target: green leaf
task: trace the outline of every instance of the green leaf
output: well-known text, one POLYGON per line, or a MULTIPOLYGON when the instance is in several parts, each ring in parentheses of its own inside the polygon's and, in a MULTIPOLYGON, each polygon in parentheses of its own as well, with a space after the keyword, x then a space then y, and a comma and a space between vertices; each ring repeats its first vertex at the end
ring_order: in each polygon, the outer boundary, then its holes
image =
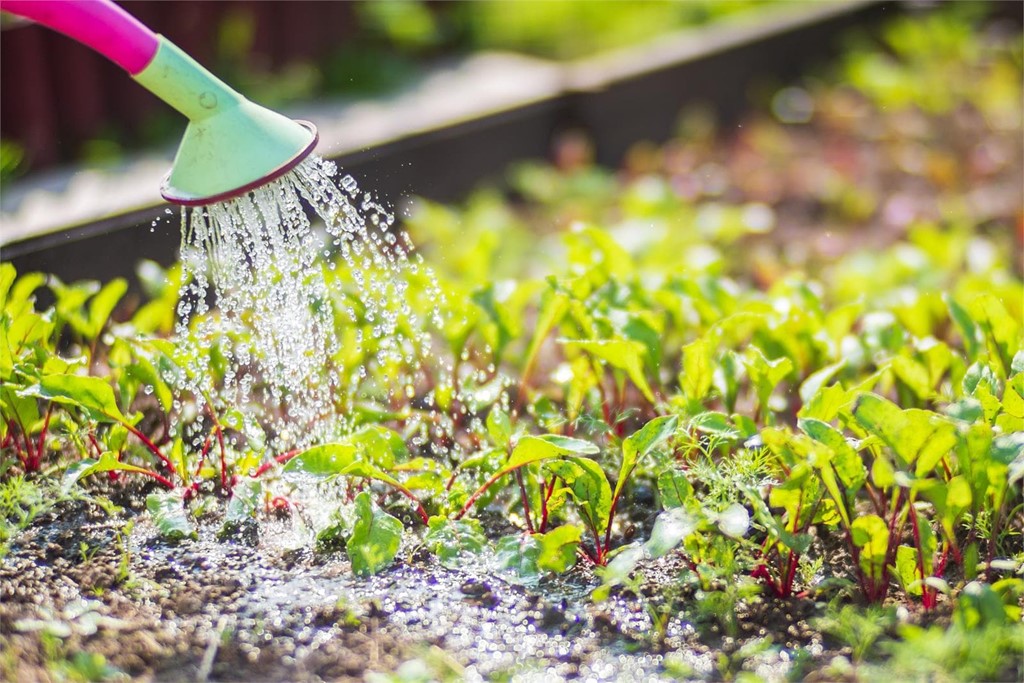
POLYGON ((703 337, 683 347, 683 361, 680 382, 687 399, 692 402, 700 402, 704 400, 713 385, 714 374, 713 347, 703 337))
POLYGON ((370 425, 360 429, 347 438, 346 442, 352 444, 363 457, 359 458, 377 466, 388 469, 394 466, 396 462, 405 461, 409 455, 404 441, 398 433, 380 425, 370 425))
POLYGON ((487 430, 492 442, 495 445, 502 448, 507 448, 510 443, 512 435, 512 429, 510 420, 508 414, 496 406, 489 411, 486 422, 487 430))
POLYGON ((587 441, 559 435, 548 434, 540 436, 527 435, 519 439, 508 461, 497 476, 511 472, 528 464, 554 458, 572 455, 579 456, 596 454, 599 450, 597 446, 587 441))
POLYGON ((0 387, 0 411, 5 422, 12 419, 22 426, 26 432, 31 433, 34 427, 40 420, 38 402, 34 396, 19 395, 23 392, 15 393, 10 386, 0 387))
POLYGON ((743 360, 747 369, 749 377, 757 395, 759 405, 762 411, 767 411, 769 399, 777 386, 793 369, 793 362, 786 356, 769 361, 758 347, 750 346, 743 360))
POLYGON ((689 422, 689 428, 694 429, 704 434, 719 437, 728 440, 733 441, 741 437, 741 433, 732 422, 728 415, 720 412, 713 411, 709 411, 693 416, 689 422))
POLYGON ((523 534, 516 534, 500 538, 496 544, 495 551, 495 559, 499 568, 513 571, 521 578, 533 581, 540 579, 541 571, 538 564, 541 551, 540 544, 535 535, 523 534))
POLYGON ((154 493, 147 496, 146 505, 155 525, 163 537, 169 541, 176 542, 189 538, 197 541, 198 535, 186 510, 180 493, 176 491, 169 491, 165 492, 154 493))
POLYGON ((644 345, 636 341, 621 339, 613 340, 560 340, 568 347, 579 349, 625 373, 650 403, 655 403, 656 399, 644 373, 644 355, 647 351, 644 345))
POLYGON ((532 368, 541 346, 556 325, 560 323, 568 310, 569 305, 568 298, 564 293, 548 288, 542 295, 541 303, 530 344, 522 365, 524 374, 528 373, 532 368))
POLYGON ((733 350, 728 350, 722 355, 715 372, 715 385, 728 411, 733 413, 737 401, 742 372, 740 358, 733 350))
POLYGON ((124 296, 128 288, 127 282, 122 278, 117 278, 108 282, 92 299, 89 304, 88 323, 81 331, 87 339, 93 339, 99 335, 118 303, 124 296))
POLYGON ((485 287, 474 292, 471 296, 471 300, 484 311, 496 330, 492 345, 496 355, 500 356, 507 344, 518 336, 520 332, 517 320, 506 305, 503 288, 491 282, 485 287))
POLYGON ((903 588, 909 595, 920 596, 922 592, 923 580, 919 573, 917 561, 918 553, 916 548, 910 546, 902 545, 897 548, 895 565, 897 575, 903 588))
POLYGON ((1001 401, 1002 414, 999 419, 1004 432, 1013 432, 1024 431, 1024 373, 1017 373, 1011 379, 1007 381, 1001 401))
POLYGON ((285 464, 283 471, 299 471, 321 477, 326 477, 339 474, 354 462, 357 456, 357 448, 349 443, 329 443, 307 449, 285 464))
POLYGON ((564 481, 577 507, 579 513, 589 528, 598 534, 604 532, 607 527, 612 499, 611 489, 606 476, 598 464, 591 459, 575 457, 571 459, 561 460, 546 463, 545 468, 564 481))
POLYGON ((857 452, 840 432, 827 423, 813 419, 802 419, 798 422, 800 429, 813 439, 829 448, 832 454, 830 462, 836 473, 848 491, 854 493, 860 489, 867 480, 867 471, 862 459, 857 452))
POLYGON ((857 422, 870 433, 878 437, 907 465, 916 464, 916 476, 923 476, 930 472, 942 458, 955 448, 959 440, 955 425, 938 415, 929 411, 914 409, 903 410, 891 402, 874 394, 864 394, 858 399, 854 412, 857 422))
POLYGON ((626 581, 639 563, 648 552, 644 544, 634 544, 620 549, 605 568, 600 569, 600 574, 604 586, 611 586, 620 584, 626 581))
POLYGON ((571 525, 565 525, 544 533, 538 533, 532 535, 539 545, 540 551, 536 561, 539 569, 559 574, 566 571, 575 565, 577 550, 580 542, 581 534, 579 527, 571 525))
POLYGON ((161 407, 165 412, 170 413, 173 407, 174 396, 172 390, 160 374, 155 365, 146 358, 136 358, 125 369, 126 374, 133 379, 151 388, 161 407))
POLYGON ((238 524, 255 516, 259 507, 260 499, 263 493, 263 486, 257 479, 245 478, 238 482, 232 489, 225 517, 225 524, 238 524))
POLYGON ((430 517, 427 532, 424 537, 424 541, 428 548, 437 555, 442 565, 451 568, 457 568, 463 563, 467 556, 480 554, 486 546, 487 540, 479 521, 475 519, 452 520, 441 516, 430 517))
POLYGON ((932 394, 932 387, 928 370, 924 365, 911 358, 904 356, 897 356, 892 359, 890 365, 894 373, 920 400, 927 400, 932 394))
POLYGON ((675 415, 658 417, 650 421, 637 431, 625 439, 622 444, 623 458, 612 499, 617 499, 630 476, 641 460, 652 452, 674 435, 678 425, 678 419, 675 415))
POLYGON ((805 418, 812 418, 827 422, 835 419, 853 400, 854 391, 845 389, 838 383, 823 388, 814 395, 809 402, 804 404, 798 413, 798 417, 805 418))
POLYGON ((98 377, 69 375, 43 375, 38 383, 19 392, 22 396, 33 396, 80 408, 93 420, 100 422, 119 422, 125 424, 130 424, 129 420, 123 415, 117 405, 113 389, 105 380, 98 377))
POLYGON ((967 480, 963 475, 959 475, 952 478, 947 482, 946 489, 946 507, 952 519, 957 520, 962 513, 970 508, 973 500, 971 489, 967 480))
POLYGON ((889 540, 889 532, 885 523, 878 515, 870 514, 855 518, 851 524, 851 535, 854 545, 860 549, 859 558, 860 567, 864 574, 876 582, 881 579, 885 570, 886 556, 889 540))
POLYGON ((749 513, 744 506, 738 503, 733 503, 724 510, 717 514, 717 522, 719 530, 724 534, 732 538, 742 538, 749 531, 750 523, 750 517, 749 513))
POLYGON ((329 518, 325 524, 317 530, 315 541, 315 550, 320 553, 327 553, 345 548, 354 526, 354 505, 343 505, 331 511, 329 518))
POLYGON ((75 462, 66 469, 61 482, 62 489, 67 492, 79 481, 85 477, 98 473, 113 471, 137 472, 147 472, 144 468, 125 463, 119 461, 115 451, 108 450, 101 454, 100 459, 85 459, 75 462))
POLYGON ((799 391, 801 402, 805 405, 813 400, 824 388, 827 382, 833 378, 846 364, 845 359, 826 366, 816 371, 807 377, 800 386, 799 391))
POLYGON ((813 479, 807 476, 808 472, 806 465, 801 464, 800 468, 803 475, 798 479, 791 477, 778 486, 772 487, 769 494, 769 505, 776 508, 782 508, 785 512, 785 529, 793 534, 806 526, 808 513, 812 511, 812 503, 819 489, 813 485, 813 479))
MULTIPOLYGON (((1005 483, 1011 486, 1024 479, 1024 432, 1016 432, 1018 433, 1001 435, 993 439, 990 453, 991 461, 995 464, 1007 467, 1008 475, 1005 483)), ((990 476, 993 468, 989 467, 990 476)))
POLYGON ((392 563, 400 545, 403 529, 402 523, 394 517, 374 507, 369 492, 363 491, 355 498, 355 509, 356 521, 346 547, 352 564, 353 572, 361 577, 377 573, 392 563))
POLYGON ((698 529, 699 517, 681 507, 675 507, 660 513, 657 517, 649 539, 643 546, 647 554, 652 558, 658 558, 672 550, 698 529))
POLYGON ((1002 369, 1001 378, 1010 376, 1013 356, 1020 350, 1021 338, 1021 326, 1010 314, 1001 300, 992 293, 986 292, 973 300, 969 306, 970 313, 982 333, 991 356, 999 361, 1002 369))
POLYGON ((982 341, 982 334, 969 313, 948 294, 944 294, 943 297, 952 318, 960 329, 969 361, 976 361, 982 341))
POLYGON ((693 488, 682 470, 664 470, 658 475, 657 484, 663 507, 667 509, 686 506, 693 497, 693 488))
POLYGON ((805 553, 813 540, 811 536, 803 533, 797 534, 791 533, 781 521, 779 517, 773 514, 756 489, 742 484, 741 489, 750 503, 754 513, 754 517, 765 529, 771 538, 777 539, 783 546, 794 551, 798 554, 805 553))
MULTIPOLYGON (((34 303, 33 293, 47 282, 47 276, 38 272, 24 274, 16 279, 10 287, 6 294, 6 298, 2 302, 2 311, 15 318, 19 317, 32 310, 34 303)), ((12 266, 10 272, 14 271, 12 266)))
POLYGON ((979 569, 980 551, 978 542, 974 542, 967 545, 963 553, 963 563, 964 577, 969 581, 973 581, 977 576, 979 569))
POLYGON ((17 273, 13 264, 5 262, 0 262, 0 313, 4 312, 7 308, 8 296, 11 287, 17 277, 17 273))

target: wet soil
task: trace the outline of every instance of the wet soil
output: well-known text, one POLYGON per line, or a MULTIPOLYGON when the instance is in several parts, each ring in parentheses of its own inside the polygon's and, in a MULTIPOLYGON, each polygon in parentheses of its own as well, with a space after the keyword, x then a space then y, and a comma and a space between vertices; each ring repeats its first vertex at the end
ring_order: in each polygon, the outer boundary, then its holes
POLYGON ((599 581, 583 563, 563 577, 530 585, 481 564, 456 570, 440 566, 435 557, 408 540, 394 566, 367 580, 353 576, 344 553, 318 554, 294 540, 291 519, 263 521, 255 544, 218 541, 215 525, 207 523, 197 540, 167 545, 144 516, 128 511, 113 517, 97 507, 80 501, 60 504, 19 535, 0 565, 0 671, 8 681, 52 681, 81 651, 103 655, 107 664, 130 676, 155 681, 275 681, 364 680, 369 672, 423 673, 429 679, 601 680, 724 679, 749 669, 769 680, 820 668, 846 652, 831 644, 808 623, 825 605, 810 598, 739 603, 719 611, 698 608, 682 557, 674 554, 640 566, 641 580, 600 603, 589 598, 599 581))

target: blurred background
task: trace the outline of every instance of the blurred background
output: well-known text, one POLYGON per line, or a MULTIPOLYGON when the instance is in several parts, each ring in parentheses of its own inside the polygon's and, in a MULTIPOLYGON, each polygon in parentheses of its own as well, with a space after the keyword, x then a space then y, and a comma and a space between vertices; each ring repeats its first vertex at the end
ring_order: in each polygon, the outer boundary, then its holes
MULTIPOLYGON (((432 0, 385 0, 369 2, 330 2, 303 0, 212 0, 185 2, 138 0, 121 3, 144 23, 171 39, 221 78, 257 102, 273 108, 324 97, 362 97, 385 94, 413 80, 431 65, 449 58, 481 50, 511 51, 553 60, 571 60, 638 43, 670 31, 709 24, 726 18, 766 11, 786 2, 763 0, 608 1, 554 0, 521 0, 514 2, 447 2, 432 0)), ((0 100, 0 181, 68 161, 100 165, 118 160, 126 150, 169 143, 179 137, 186 122, 104 58, 58 33, 4 14, 0 22, 0 75, 4 95, 0 100)))

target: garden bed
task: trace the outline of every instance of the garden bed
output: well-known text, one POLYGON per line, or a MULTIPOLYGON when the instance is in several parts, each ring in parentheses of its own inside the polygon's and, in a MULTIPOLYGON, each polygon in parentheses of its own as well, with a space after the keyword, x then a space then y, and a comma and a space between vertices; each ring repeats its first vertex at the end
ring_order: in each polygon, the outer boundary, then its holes
MULTIPOLYGON (((267 453, 228 405, 184 435, 168 433, 169 422, 196 424, 187 397, 176 405, 156 370, 175 353, 165 342, 177 305, 176 274, 147 263, 140 271, 149 303, 113 311, 127 284, 70 287, 49 281, 55 308, 34 313, 30 295, 45 281, 3 270, 6 343, 2 496, 4 556, 0 572, 0 669, 10 679, 149 677, 158 680, 401 680, 519 679, 1012 680, 1021 679, 1021 480, 1024 476, 1024 360, 1020 253, 1024 234, 1020 26, 978 17, 968 5, 884 28, 885 42, 847 52, 827 77, 779 88, 760 109, 726 125, 700 108, 687 109, 676 138, 632 147, 614 172, 594 165, 592 141, 576 133, 559 138, 554 165, 524 164, 510 170, 507 190, 481 190, 457 207, 416 198, 403 220, 445 298, 414 272, 407 303, 424 321, 440 305, 431 351, 412 368, 385 368, 373 361, 373 322, 361 318, 338 334, 365 333, 365 347, 334 359, 343 376, 359 377, 344 398, 357 430, 343 443, 299 453, 267 453), (389 391, 396 370, 411 378, 402 391, 389 391)), ((340 267, 328 276, 337 307, 359 294, 340 267)))

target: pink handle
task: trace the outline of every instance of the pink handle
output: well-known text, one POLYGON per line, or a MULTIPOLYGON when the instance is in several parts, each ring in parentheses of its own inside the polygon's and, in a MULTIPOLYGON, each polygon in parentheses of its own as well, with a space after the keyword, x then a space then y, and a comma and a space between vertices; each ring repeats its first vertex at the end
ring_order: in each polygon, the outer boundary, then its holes
POLYGON ((159 46, 157 35, 120 7, 109 0, 0 0, 0 9, 28 18, 68 36, 99 52, 126 70, 134 76, 144 69, 152 59, 159 46))

